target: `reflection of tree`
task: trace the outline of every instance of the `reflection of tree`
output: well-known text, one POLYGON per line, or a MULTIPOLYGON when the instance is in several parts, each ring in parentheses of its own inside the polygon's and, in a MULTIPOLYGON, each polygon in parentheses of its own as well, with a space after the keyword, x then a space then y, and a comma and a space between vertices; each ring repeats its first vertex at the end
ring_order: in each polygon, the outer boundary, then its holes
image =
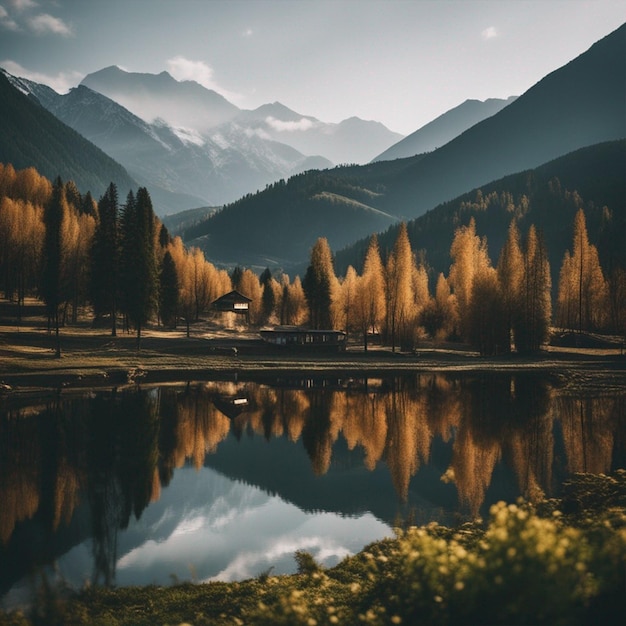
POLYGON ((551 412, 553 393, 550 385, 538 377, 524 376, 511 377, 511 398, 514 411, 511 421, 513 429, 507 448, 510 454, 511 463, 515 471, 521 492, 527 497, 533 500, 539 499, 547 492, 551 492, 554 448, 553 419, 551 412))
POLYGON ((417 393, 413 387, 400 386, 388 395, 386 405, 386 412, 388 429, 385 459, 389 468, 396 491, 403 500, 407 499, 410 479, 417 471, 421 462, 428 462, 432 437, 428 425, 424 411, 423 398, 417 393))
POLYGON ((454 430, 459 424, 461 412, 460 390, 461 386, 458 379, 451 379, 441 375, 422 376, 422 391, 425 395, 425 405, 424 409, 429 426, 432 433, 441 437, 443 441, 450 441, 453 437, 454 430))
POLYGON ((562 427, 567 459, 567 470, 571 473, 575 472, 608 473, 611 468, 612 453, 615 439, 615 435, 618 430, 618 406, 625 401, 621 398, 603 396, 591 397, 565 395, 557 399, 557 410, 561 418, 562 427))
POLYGON ((548 416, 550 403, 549 387, 542 379, 535 376, 511 376, 484 374, 470 380, 463 386, 462 402, 464 411, 453 447, 452 467, 461 502, 469 507, 472 514, 476 514, 484 500, 495 466, 504 455, 510 457, 522 491, 531 496, 540 494, 550 487, 552 451, 551 424, 548 416))
POLYGON ((94 582, 102 581, 106 586, 114 581, 117 550, 117 535, 122 516, 121 507, 122 500, 121 487, 117 479, 116 465, 117 455, 118 414, 115 401, 117 395, 113 392, 109 395, 97 395, 93 402, 89 433, 87 439, 87 459, 88 496, 91 513, 93 542, 92 547, 94 559, 94 582))
POLYGON ((228 434, 230 427, 230 421, 211 402, 211 389, 207 390, 200 386, 187 386, 183 393, 178 393, 177 398, 178 421, 177 436, 178 446, 176 467, 181 467, 186 459, 191 458, 196 469, 202 468, 206 454, 215 450, 217 446, 228 434))
POLYGON ((302 431, 302 442, 311 460, 313 470, 316 475, 324 475, 330 467, 332 448, 335 438, 331 430, 330 407, 330 396, 326 391, 315 390, 312 395, 308 418, 302 431))
POLYGON ((155 396, 137 389, 131 392, 123 394, 116 414, 119 431, 119 456, 117 471, 123 495, 122 528, 126 528, 132 513, 138 520, 147 505, 153 498, 155 487, 155 473, 159 456, 158 443, 159 423, 155 396))
POLYGON ((0 545, 7 545, 18 522, 35 517, 47 537, 70 520, 84 491, 91 513, 96 582, 114 582, 118 531, 128 525, 133 514, 138 519, 150 501, 158 499, 161 487, 169 484, 175 470, 189 460, 199 469, 231 431, 302 441, 316 476, 328 472, 335 443, 342 434, 349 450, 362 447, 365 467, 373 471, 384 458, 399 498, 406 499, 412 478, 431 457, 434 438, 453 443, 445 451, 452 454, 449 476, 454 476, 461 504, 473 513, 480 511, 495 468, 501 459, 514 470, 521 492, 533 498, 550 492, 559 460, 554 454, 555 419, 560 420, 568 471, 609 472, 613 463, 623 463, 626 452, 626 395, 574 396, 556 393, 542 376, 493 374, 463 378, 431 374, 370 384, 354 380, 349 387, 284 388, 248 383, 210 383, 146 391, 137 389, 96 394, 92 397, 58 397, 45 406, 0 413, 0 545), (232 420, 214 406, 216 393, 228 398, 246 396, 249 404, 232 420))
POLYGON ((19 411, 12 411, 0 417, 0 503, 0 542, 3 546, 8 542, 17 523, 30 518, 36 513, 40 504, 40 440, 36 420, 22 415, 19 411))
POLYGON ((361 445, 365 451, 365 458, 364 463, 367 469, 373 470, 382 456, 385 447, 387 432, 387 421, 385 413, 385 403, 381 394, 364 391, 355 393, 341 394, 336 394, 335 398, 337 403, 341 403, 341 410, 338 406, 336 411, 343 410, 343 434, 350 450, 354 449, 357 445, 361 445))

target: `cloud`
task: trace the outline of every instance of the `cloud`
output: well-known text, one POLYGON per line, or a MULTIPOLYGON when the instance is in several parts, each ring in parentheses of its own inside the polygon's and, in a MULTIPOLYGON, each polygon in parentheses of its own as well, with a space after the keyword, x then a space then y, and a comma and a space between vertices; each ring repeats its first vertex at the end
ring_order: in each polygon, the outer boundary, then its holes
POLYGON ((306 131, 313 127, 313 122, 305 117, 297 121, 282 121, 269 116, 265 120, 268 125, 277 132, 287 132, 306 131))
POLYGON ((0 27, 5 28, 3 29, 14 31, 18 31, 19 27, 17 23, 10 17, 8 13, 4 7, 0 6, 0 27))
POLYGON ((23 78, 39 83, 47 85, 59 93, 66 93, 71 88, 77 85, 84 76, 78 72, 61 72, 54 76, 47 75, 39 72, 29 70, 17 63, 11 60, 1 60, 0 64, 6 71, 15 76, 23 78))
POLYGON ((72 36, 73 32, 71 27, 67 25, 64 21, 48 14, 42 13, 30 18, 28 21, 30 28, 36 33, 41 35, 49 33, 60 35, 66 37, 72 36))
POLYGON ((16 10, 21 12, 22 11, 33 9, 37 7, 38 3, 33 0, 9 0, 9 4, 16 10))
POLYGON ((499 34, 495 26, 491 26, 481 31, 481 35, 484 40, 489 40, 491 39, 496 38, 500 35, 499 34))
POLYGON ((207 64, 202 61, 196 61, 190 60, 182 56, 177 56, 167 61, 169 72, 173 77, 180 81, 189 80, 195 81, 209 89, 215 89, 215 83, 213 77, 213 69, 207 64))
POLYGON ((239 102, 243 99, 241 95, 235 92, 232 92, 220 86, 214 78, 214 71, 208 64, 203 61, 196 61, 188 59, 181 55, 177 56, 167 60, 168 71, 178 81, 193 80, 206 88, 217 92, 231 102, 239 102))
POLYGON ((252 36, 253 35, 253 31, 252 28, 247 28, 242 32, 242 36, 247 38, 252 36))

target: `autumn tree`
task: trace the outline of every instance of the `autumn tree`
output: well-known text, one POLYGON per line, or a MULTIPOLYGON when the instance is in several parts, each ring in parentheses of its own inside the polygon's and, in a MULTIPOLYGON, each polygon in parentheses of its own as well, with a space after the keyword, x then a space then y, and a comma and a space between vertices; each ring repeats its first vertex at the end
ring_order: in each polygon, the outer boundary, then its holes
POLYGON ((621 333, 626 340, 626 269, 616 266, 609 274, 607 282, 608 288, 610 318, 613 331, 621 333))
POLYGON ((71 321, 76 324, 79 307, 85 305, 89 297, 90 285, 90 268, 91 252, 95 227, 95 219, 91 214, 81 213, 72 205, 66 225, 64 237, 67 242, 67 267, 70 283, 70 301, 72 312, 71 321))
POLYGON ((358 321, 363 338, 364 352, 368 350, 368 336, 370 332, 377 332, 384 320, 386 311, 385 288, 385 274, 380 254, 377 236, 373 235, 370 240, 364 262, 362 274, 357 284, 356 305, 358 321))
POLYGON ((598 329, 605 323, 607 298, 607 285, 602 272, 596 247, 589 242, 584 212, 579 208, 574 221, 573 250, 571 254, 567 251, 564 257, 559 278, 558 301, 558 310, 557 317, 560 323, 570 328, 576 328, 580 331, 598 329))
POLYGON ((261 312, 260 317, 260 322, 264 324, 268 322, 274 311, 276 304, 276 293, 272 281, 272 271, 267 267, 260 275, 259 280, 262 287, 261 312))
MULTIPOLYGON (((501 289, 501 294, 506 326, 510 337, 513 329, 513 318, 520 305, 522 283, 524 272, 524 260, 521 249, 519 232, 514 219, 509 226, 507 238, 499 256, 497 267, 498 278, 501 289)), ((510 352, 510 341, 501 347, 504 352, 510 352)))
MULTIPOLYGON (((453 261, 449 273, 449 282, 456 297, 460 331, 462 338, 468 340, 470 332, 469 326, 472 302, 473 284, 475 279, 481 272, 486 273, 486 269, 490 267, 491 263, 487 251, 487 244, 485 239, 481 239, 476 233, 475 221, 472 216, 469 225, 461 227, 456 230, 450 251, 450 255, 453 261)), ((491 278, 485 277, 486 282, 491 278)))
POLYGON ((305 293, 299 276, 296 276, 291 283, 286 273, 282 278, 282 288, 279 306, 280 314, 280 323, 284 325, 300 325, 304 323, 307 318, 308 312, 308 305, 305 293))
POLYGON ((467 329, 467 340, 483 355, 494 355, 510 349, 510 332, 506 319, 504 304, 497 272, 492 266, 480 267, 473 277, 469 308, 466 313, 465 325, 467 329))
POLYGON ((421 315, 421 323, 429 335, 436 340, 442 340, 447 339, 456 334, 458 325, 458 316, 455 296, 451 292, 448 281, 443 273, 440 273, 437 280, 434 298, 430 298, 421 315))
POLYGON ((543 239, 532 224, 526 240, 523 256, 523 275, 519 293, 518 304, 513 314, 513 327, 516 349, 520 353, 531 353, 538 352, 543 344, 548 340, 551 322, 551 281, 550 268, 547 253, 543 239))
POLYGON ((307 269, 302 285, 307 301, 309 313, 309 324, 314 329, 331 329, 333 325, 331 306, 337 280, 333 268, 332 254, 326 238, 318 238, 311 251, 310 264, 307 269))
POLYGON ((358 321, 356 307, 357 289, 359 278, 354 268, 350 264, 343 279, 339 284, 338 295, 335 304, 335 317, 338 321, 338 326, 348 332, 355 331, 358 327, 357 323, 358 321))
POLYGON ((420 325, 423 311, 430 301, 429 284, 428 271, 422 258, 417 264, 413 264, 412 271, 412 280, 413 302, 412 313, 410 316, 410 323, 413 328, 415 333, 417 329, 420 325))
POLYGON ((249 321, 253 324, 259 324, 261 317, 261 310, 262 288, 257 275, 251 270, 247 268, 242 271, 241 278, 239 282, 239 292, 243 295, 251 299, 248 311, 249 321))
POLYGON ((386 274, 387 325, 392 348, 394 352, 398 341, 407 338, 410 332, 410 323, 414 314, 413 265, 413 257, 408 236, 406 224, 401 223, 394 247, 387 261, 386 274))
POLYGON ((21 315, 26 293, 36 287, 39 279, 40 262, 44 236, 43 209, 28 202, 2 197, 0 201, 0 241, 4 243, 0 248, 0 286, 4 291, 5 297, 10 298, 16 296, 18 307, 18 321, 21 321, 21 315))

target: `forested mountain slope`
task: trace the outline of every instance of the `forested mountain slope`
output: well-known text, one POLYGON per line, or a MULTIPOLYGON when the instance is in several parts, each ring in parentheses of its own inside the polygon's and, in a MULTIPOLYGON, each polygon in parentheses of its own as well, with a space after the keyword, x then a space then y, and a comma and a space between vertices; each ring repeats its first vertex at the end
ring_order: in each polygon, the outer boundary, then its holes
MULTIPOLYGON (((548 250, 553 282, 556 286, 559 270, 565 250, 572 248, 573 219, 578 208, 584 208, 590 241, 598 247, 602 267, 609 271, 616 264, 626 269, 626 139, 583 148, 531 170, 508 176, 469 192, 439 206, 406 224, 412 248, 422 252, 434 278, 440 272, 448 273, 450 265, 449 251, 456 229, 475 218, 477 234, 487 237, 489 254, 495 265, 512 219, 517 219, 520 231, 524 235, 532 223, 542 232, 548 250)), ((336 272, 343 275, 349 263, 360 270, 369 240, 364 239, 336 253, 336 272)), ((378 236, 383 257, 391 250, 397 235, 397 227, 393 226, 378 236)))
POLYGON ((63 180, 73 180, 81 192, 90 191, 95 198, 99 197, 113 180, 116 184, 122 197, 137 184, 122 166, 78 133, 63 123, 31 97, 23 93, 11 84, 4 73, 0 71, 0 163, 10 163, 17 169, 35 167, 40 173, 53 180, 60 175, 63 180))
MULTIPOLYGON (((625 24, 565 66, 550 74, 498 113, 474 126, 441 148, 426 155, 317 172, 309 172, 285 183, 273 185, 271 191, 245 197, 186 233, 187 240, 201 245, 208 257, 216 260, 241 259, 265 265, 272 262, 285 266, 306 262, 311 247, 317 237, 326 237, 334 251, 372 232, 381 231, 394 221, 407 221, 467 191, 514 173, 534 168, 579 148, 626 137, 626 28, 625 24)), ((575 181, 568 189, 578 189, 575 181)))
POLYGON ((468 190, 506 175, 534 167, 584 146, 626 137, 626 24, 598 42, 574 60, 551 73, 498 113, 474 126, 452 141, 403 171, 390 188, 384 202, 385 207, 401 207, 400 211, 407 217, 417 217, 440 202, 451 199, 468 190))

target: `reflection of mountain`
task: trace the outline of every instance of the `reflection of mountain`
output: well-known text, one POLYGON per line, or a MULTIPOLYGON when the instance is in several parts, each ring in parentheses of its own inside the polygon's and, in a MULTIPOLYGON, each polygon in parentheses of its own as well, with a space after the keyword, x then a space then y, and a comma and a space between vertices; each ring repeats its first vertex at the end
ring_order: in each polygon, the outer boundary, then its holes
MULTIPOLYGON (((92 563, 86 575, 100 582, 129 581, 125 576, 151 576, 151 554, 165 560, 169 573, 188 579, 185 559, 193 560, 193 539, 200 531, 215 544, 214 553, 196 574, 201 577, 242 575, 279 554, 278 561, 300 546, 302 527, 310 534, 315 523, 339 526, 379 524, 370 513, 391 526, 399 517, 421 523, 477 514, 495 500, 552 493, 566 475, 575 471, 609 472, 623 457, 626 422, 624 394, 587 397, 556 394, 541 376, 493 374, 448 377, 424 374, 367 384, 290 389, 251 383, 210 383, 145 390, 139 388, 76 398, 63 396, 35 407, 1 407, 0 428, 0 589, 5 590, 32 567, 50 562, 91 536, 93 544, 76 548, 76 559, 92 563), (236 566, 233 553, 255 533, 254 524, 272 536, 273 548, 247 543, 247 556, 236 566), (229 418, 213 403, 217 393, 223 398, 247 398, 245 410, 229 418), (200 473, 182 467, 192 464, 200 473)), ((323 548, 340 555, 345 548, 337 544, 323 548)))
MULTIPOLYGON (((207 456, 206 465, 215 469, 236 480, 241 480, 293 503, 304 511, 325 511, 354 516, 370 511, 379 519, 391 524, 400 516, 405 516, 410 508, 396 497, 389 498, 389 494, 394 492, 394 486, 388 469, 382 464, 370 471, 363 465, 363 449, 348 450, 345 440, 339 439, 332 449, 332 464, 323 476, 316 476, 306 455, 302 454, 301 444, 292 442, 285 436, 262 442, 258 436, 243 436, 239 441, 231 437, 224 441, 214 454, 207 456)), ((419 507, 420 518, 429 519, 441 519, 441 512, 454 510, 456 503, 456 493, 452 486, 442 485, 441 489, 432 490, 432 480, 438 481, 445 468, 447 450, 442 450, 442 463, 441 467, 432 466, 412 482, 408 499, 410 507, 419 507)))

